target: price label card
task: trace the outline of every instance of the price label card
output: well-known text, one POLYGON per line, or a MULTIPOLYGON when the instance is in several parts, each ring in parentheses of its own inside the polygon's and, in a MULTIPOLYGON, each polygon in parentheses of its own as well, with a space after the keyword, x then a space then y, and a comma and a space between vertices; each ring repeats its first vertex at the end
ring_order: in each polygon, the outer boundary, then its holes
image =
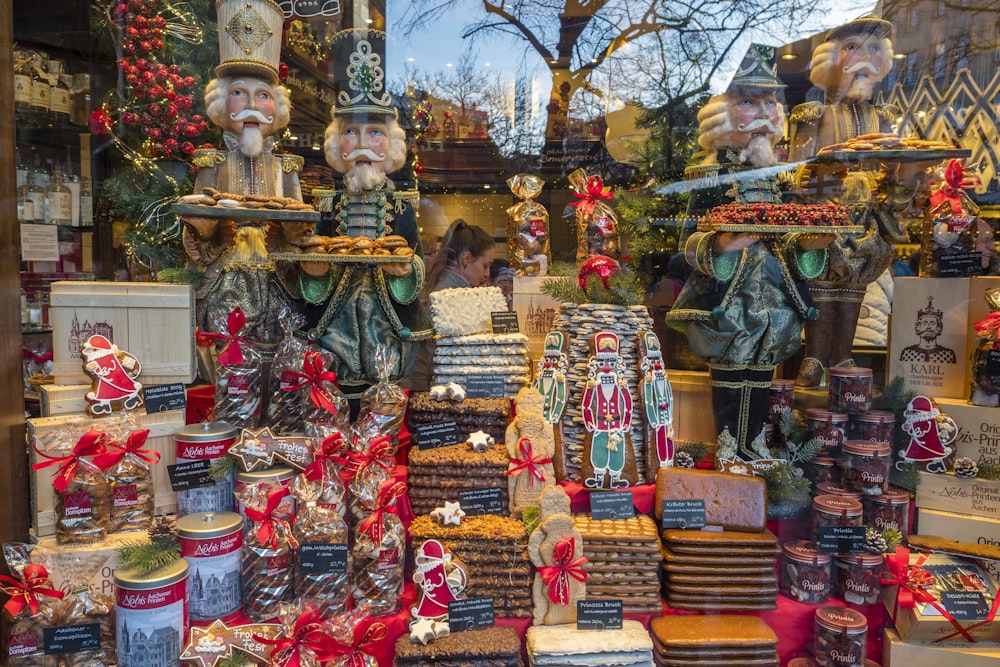
POLYGON ((504 377, 499 375, 489 374, 472 374, 467 376, 465 387, 467 398, 502 398, 505 394, 506 385, 504 377))
POLYGON ((418 449, 431 449, 455 444, 459 441, 456 422, 452 421, 445 422, 422 424, 417 425, 413 434, 413 438, 417 444, 418 449))
POLYGON ((623 628, 623 600, 579 600, 577 604, 577 630, 617 630, 623 628))
POLYGON ((1000 350, 993 349, 995 350, 989 350, 986 359, 985 370, 988 375, 1000 375, 1000 350))
POLYGON ((966 252, 964 253, 943 254, 938 257, 939 265, 939 277, 967 277, 977 275, 982 272, 982 254, 979 252, 966 252))
POLYGON ((453 633, 468 630, 493 627, 495 622, 494 615, 494 603, 492 597, 477 597, 465 599, 449 601, 448 606, 449 631, 453 633))
POLYGON ((344 544, 312 543, 302 542, 299 549, 299 568, 302 573, 315 575, 331 573, 336 574, 342 574, 347 572, 348 558, 348 546, 344 544))
POLYGON ((101 636, 100 623, 90 623, 88 624, 49 627, 43 628, 42 646, 44 654, 49 655, 64 653, 68 654, 100 649, 101 636))
POLYGON ((822 526, 817 528, 817 537, 816 541, 817 549, 820 553, 837 554, 846 554, 865 553, 867 549, 864 526, 822 526))
POLYGON ((635 516, 632 491, 602 492, 595 492, 590 494, 590 510, 593 520, 614 519, 627 519, 635 516))
POLYGON ((976 591, 940 591, 940 600, 945 609, 957 620, 983 620, 988 617, 990 606, 983 593, 976 591))
POLYGON ((491 312, 492 328, 493 334, 513 334, 520 333, 518 317, 517 313, 512 311, 497 311, 491 312))
POLYGON ((180 383, 173 384, 152 386, 143 386, 143 399, 147 413, 161 412, 171 410, 186 409, 186 394, 184 385, 180 383))
POLYGON ((470 489, 459 491, 459 503, 462 510, 469 516, 491 514, 503 514, 506 509, 499 488, 488 488, 484 489, 470 489))
POLYGON ((203 459, 190 462, 168 465, 167 470, 172 490, 175 492, 211 486, 216 483, 209 474, 210 460, 203 459))
POLYGON ((662 528, 671 528, 690 529, 704 527, 706 524, 704 500, 662 500, 662 528))

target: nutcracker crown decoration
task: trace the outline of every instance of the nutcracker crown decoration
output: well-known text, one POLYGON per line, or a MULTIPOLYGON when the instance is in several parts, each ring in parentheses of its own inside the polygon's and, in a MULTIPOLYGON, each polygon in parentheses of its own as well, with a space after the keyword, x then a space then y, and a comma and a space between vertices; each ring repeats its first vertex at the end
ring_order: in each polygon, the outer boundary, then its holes
POLYGON ((282 36, 283 13, 279 5, 272 0, 220 0, 216 6, 219 38, 220 62, 215 71, 219 78, 240 74, 254 74, 262 77, 271 84, 277 84, 282 36))
POLYGON ((392 105, 392 98, 385 88, 385 66, 386 34, 381 31, 358 28, 341 31, 334 36, 331 61, 336 69, 334 73, 334 85, 337 95, 333 111, 334 116, 363 113, 395 116, 396 112, 392 105))

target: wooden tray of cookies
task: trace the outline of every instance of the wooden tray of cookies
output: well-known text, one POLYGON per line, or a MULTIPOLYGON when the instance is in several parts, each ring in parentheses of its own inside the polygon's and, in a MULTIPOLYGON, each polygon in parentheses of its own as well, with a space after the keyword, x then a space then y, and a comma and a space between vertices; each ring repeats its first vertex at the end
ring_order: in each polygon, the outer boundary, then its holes
POLYGON ((220 218, 238 220, 259 220, 281 222, 319 222, 321 214, 317 211, 311 210, 294 210, 221 206, 217 205, 181 204, 173 204, 171 209, 174 214, 183 217, 187 216, 194 217, 220 218))
POLYGON ((268 254, 268 259, 275 261, 304 262, 325 262, 333 264, 348 264, 409 263, 413 254, 404 255, 370 254, 350 253, 346 254, 306 253, 296 253, 280 252, 268 254))
POLYGON ((846 149, 817 154, 807 161, 816 164, 873 162, 874 161, 904 163, 942 161, 950 159, 959 159, 971 156, 971 151, 966 149, 886 149, 864 150, 850 150, 846 149))

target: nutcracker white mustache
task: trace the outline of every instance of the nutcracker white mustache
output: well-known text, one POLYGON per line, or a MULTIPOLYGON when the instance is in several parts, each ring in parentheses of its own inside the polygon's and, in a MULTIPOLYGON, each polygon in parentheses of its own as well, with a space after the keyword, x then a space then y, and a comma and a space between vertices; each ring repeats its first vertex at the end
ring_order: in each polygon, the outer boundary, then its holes
POLYGON ((347 153, 343 153, 342 156, 345 161, 357 160, 362 158, 366 158, 371 161, 376 162, 380 162, 385 160, 385 153, 378 154, 369 149, 363 148, 359 148, 347 153))
POLYGON ((266 116, 261 112, 255 109, 245 109, 235 113, 231 113, 230 116, 233 121, 244 121, 248 119, 253 119, 260 123, 268 124, 272 124, 274 120, 274 116, 266 116))
POLYGON ((849 74, 857 72, 862 70, 866 70, 873 75, 878 75, 880 72, 878 68, 872 63, 868 61, 859 61, 851 65, 843 68, 844 73, 849 74))
POLYGON ((777 128, 766 118, 759 119, 756 119, 746 124, 739 124, 736 128, 741 132, 750 132, 762 128, 773 134, 777 132, 777 128))

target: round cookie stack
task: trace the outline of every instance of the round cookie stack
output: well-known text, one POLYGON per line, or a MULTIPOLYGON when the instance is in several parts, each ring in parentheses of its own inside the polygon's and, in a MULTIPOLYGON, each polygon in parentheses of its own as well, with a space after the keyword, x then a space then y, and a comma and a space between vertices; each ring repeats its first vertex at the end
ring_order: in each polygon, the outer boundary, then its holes
POLYGON ((573 515, 573 521, 583 538, 583 552, 588 561, 584 568, 589 575, 587 583, 587 599, 622 599, 625 614, 657 614, 663 611, 658 577, 659 541, 657 526, 649 516, 639 515, 625 519, 594 520, 587 514, 573 515))
POLYGON ((567 353, 569 364, 567 379, 570 396, 563 420, 563 434, 562 441, 565 451, 567 479, 579 482, 584 443, 586 433, 580 403, 587 383, 587 366, 590 356, 590 340, 592 335, 601 332, 616 333, 620 339, 620 353, 626 364, 626 379, 633 401, 631 437, 639 479, 643 478, 645 470, 645 439, 641 398, 637 389, 640 376, 636 332, 653 329, 652 319, 644 306, 627 307, 600 303, 580 304, 562 303, 553 324, 554 329, 565 333, 569 342, 567 353))

